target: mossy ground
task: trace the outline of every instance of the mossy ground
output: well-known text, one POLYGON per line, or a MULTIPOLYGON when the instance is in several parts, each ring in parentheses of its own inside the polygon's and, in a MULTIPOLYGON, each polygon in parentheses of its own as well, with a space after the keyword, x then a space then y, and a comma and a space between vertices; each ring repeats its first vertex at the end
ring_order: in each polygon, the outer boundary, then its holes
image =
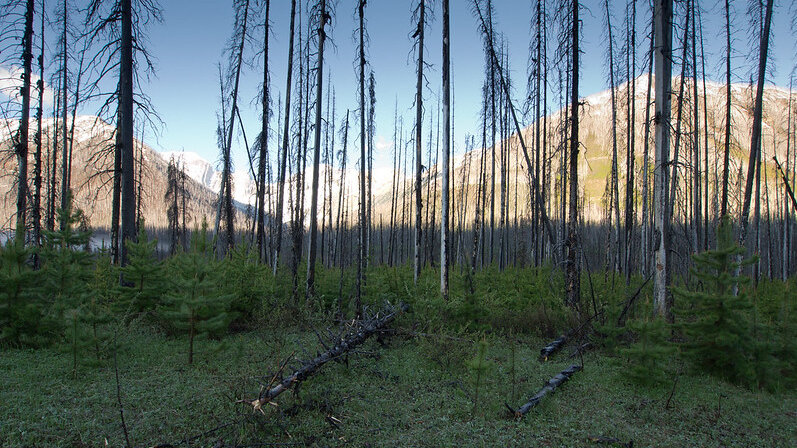
MULTIPOLYGON (((285 282, 269 280, 262 288, 262 304, 249 322, 219 340, 202 337, 196 342, 193 366, 187 364, 187 337, 169 334, 162 325, 145 317, 107 326, 116 335, 121 398, 132 446, 178 445, 183 446, 591 446, 590 437, 610 437, 639 446, 736 446, 789 447, 797 445, 797 393, 786 386, 773 393, 740 387, 686 368, 670 369, 660 383, 645 388, 629 381, 627 361, 600 347, 583 355, 584 369, 519 421, 512 417, 504 403, 516 408, 536 392, 546 380, 582 357, 569 358, 573 347, 567 347, 544 364, 538 360, 539 348, 574 323, 555 292, 562 288, 562 276, 547 269, 484 269, 474 279, 475 295, 466 294, 466 277, 454 271, 451 300, 443 302, 437 291, 438 270, 425 270, 417 286, 412 286, 412 271, 406 267, 373 269, 368 276, 367 301, 374 310, 383 300, 410 302, 411 310, 393 323, 391 335, 370 340, 344 360, 328 364, 297 391, 286 392, 260 414, 237 400, 254 398, 288 356, 306 359, 322 349, 313 330, 335 329, 331 319, 338 305, 339 270, 321 270, 317 286, 318 299, 310 306, 290 300, 285 282), (487 344, 486 361, 477 401, 471 365, 483 337, 487 344)), ((86 353, 75 376, 70 355, 57 346, 39 349, 3 349, 0 353, 0 447, 69 447, 124 446, 112 351, 97 363, 86 353)), ((761 320, 782 320, 784 315, 793 315, 792 283, 759 286, 761 320)), ((610 276, 594 275, 597 307, 620 301, 634 292, 641 280, 626 288, 621 281, 612 282, 610 276)), ((651 303, 645 292, 632 315, 646 315, 651 303)), ((585 281, 584 302, 592 309, 592 293, 585 281)), ((342 301, 343 313, 350 312, 349 300, 342 301)))

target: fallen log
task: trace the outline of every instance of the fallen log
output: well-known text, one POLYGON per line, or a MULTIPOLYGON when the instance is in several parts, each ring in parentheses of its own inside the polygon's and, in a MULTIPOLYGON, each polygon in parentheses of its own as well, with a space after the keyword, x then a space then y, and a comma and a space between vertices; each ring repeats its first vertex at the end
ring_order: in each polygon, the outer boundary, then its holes
POLYGON ((543 362, 547 361, 550 356, 562 348, 569 339, 572 333, 569 331, 553 341, 541 349, 539 359, 543 362))
POLYGON ((526 414, 534 407, 547 395, 554 392, 556 388, 565 382, 576 372, 582 370, 582 366, 574 364, 561 372, 546 382, 542 388, 526 403, 516 410, 513 409, 507 405, 511 412, 512 411, 516 418, 521 418, 526 414))
POLYGON ((311 360, 307 361, 290 375, 278 381, 274 378, 268 386, 263 389, 257 399, 240 401, 252 405, 254 410, 263 412, 263 406, 271 403, 279 395, 285 391, 290 389, 315 374, 327 362, 338 359, 354 348, 360 345, 371 336, 380 332, 401 313, 408 310, 408 306, 402 303, 395 307, 389 304, 380 312, 367 319, 352 321, 348 326, 347 330, 343 336, 337 337, 334 343, 325 344, 331 347, 311 360))

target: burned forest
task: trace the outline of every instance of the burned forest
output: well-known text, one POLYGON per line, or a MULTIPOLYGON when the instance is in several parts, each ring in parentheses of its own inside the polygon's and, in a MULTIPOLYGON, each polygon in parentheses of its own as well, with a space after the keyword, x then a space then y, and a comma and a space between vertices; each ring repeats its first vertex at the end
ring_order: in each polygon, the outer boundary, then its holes
POLYGON ((241 448, 259 446, 796 446, 797 390, 797 3, 779 0, 522 0, 410 0, 395 2, 360 0, 0 0, 0 447, 140 446, 241 448))

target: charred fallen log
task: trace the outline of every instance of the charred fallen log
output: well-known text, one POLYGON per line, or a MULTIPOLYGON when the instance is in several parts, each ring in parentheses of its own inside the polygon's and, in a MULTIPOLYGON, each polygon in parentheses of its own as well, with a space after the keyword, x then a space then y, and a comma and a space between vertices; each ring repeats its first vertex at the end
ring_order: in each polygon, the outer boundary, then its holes
POLYGON ((549 357, 562 348, 567 342, 571 336, 572 332, 569 331, 553 341, 541 349, 539 359, 543 362, 547 361, 549 357))
POLYGON ((516 418, 521 418, 540 402, 543 398, 549 394, 554 392, 556 388, 565 382, 576 372, 582 370, 582 366, 573 364, 546 382, 542 388, 526 403, 516 410, 513 409, 507 405, 511 412, 512 411, 516 418))
POLYGON ((252 405, 255 411, 262 411, 263 406, 270 403, 283 392, 290 389, 315 374, 324 364, 342 357, 373 335, 379 333, 401 313, 407 311, 408 306, 402 303, 397 306, 387 305, 383 310, 368 318, 360 320, 355 320, 348 324, 344 334, 325 344, 327 350, 308 361, 303 362, 301 366, 290 375, 280 380, 272 379, 271 383, 262 391, 257 399, 242 401, 252 405))

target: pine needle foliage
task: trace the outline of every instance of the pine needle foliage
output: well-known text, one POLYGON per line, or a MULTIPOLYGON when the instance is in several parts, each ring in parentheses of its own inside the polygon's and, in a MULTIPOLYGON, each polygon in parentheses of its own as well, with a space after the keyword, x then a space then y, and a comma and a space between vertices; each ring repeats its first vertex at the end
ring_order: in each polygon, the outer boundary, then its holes
POLYGON ((58 230, 44 232, 43 294, 48 306, 51 318, 60 323, 64 331, 66 345, 64 349, 71 354, 73 375, 77 375, 77 368, 84 360, 83 356, 86 349, 93 346, 97 348, 96 333, 87 330, 86 326, 98 325, 103 319, 92 305, 92 292, 89 286, 92 276, 93 258, 88 250, 91 233, 82 210, 73 208, 71 201, 67 201, 66 208, 57 210, 62 227, 58 230))
POLYGON ((662 384, 666 381, 676 348, 668 340, 671 333, 669 326, 661 319, 630 320, 627 325, 628 329, 634 332, 637 341, 628 347, 619 350, 620 354, 630 363, 625 371, 629 379, 636 384, 649 387, 662 384))
MULTIPOLYGON (((36 287, 39 280, 39 272, 33 270, 31 262, 33 251, 29 248, 25 247, 23 238, 10 238, 4 245, 0 245, 0 345, 17 346, 38 346, 46 344, 47 338, 42 323, 43 309, 39 292, 36 287)), ((21 236, 24 232, 17 232, 21 236)))
POLYGON ((682 305, 679 313, 683 321, 681 325, 686 339, 683 345, 683 353, 698 367, 706 372, 733 382, 751 385, 755 378, 753 328, 749 315, 752 305, 742 286, 750 280, 740 275, 734 276, 741 266, 753 263, 754 259, 741 260, 744 249, 735 244, 730 220, 725 216, 718 229, 717 249, 693 255, 694 267, 691 272, 703 288, 690 290, 674 287, 673 291, 682 305), (738 294, 734 294, 734 285, 739 285, 738 294))
POLYGON ((126 242, 128 253, 128 264, 120 269, 126 284, 120 288, 120 305, 129 313, 145 313, 154 311, 163 294, 164 283, 162 265, 155 257, 155 252, 158 240, 149 240, 142 220, 140 225, 137 241, 127 240, 126 242))
POLYGON ((207 236, 207 223, 203 221, 202 230, 194 232, 190 250, 174 257, 171 264, 172 291, 167 295, 164 305, 159 308, 160 317, 174 330, 188 335, 188 365, 193 363, 195 337, 201 334, 222 334, 236 316, 229 308, 232 296, 224 294, 220 286, 222 279, 218 277, 219 269, 218 263, 214 260, 212 249, 207 236))

